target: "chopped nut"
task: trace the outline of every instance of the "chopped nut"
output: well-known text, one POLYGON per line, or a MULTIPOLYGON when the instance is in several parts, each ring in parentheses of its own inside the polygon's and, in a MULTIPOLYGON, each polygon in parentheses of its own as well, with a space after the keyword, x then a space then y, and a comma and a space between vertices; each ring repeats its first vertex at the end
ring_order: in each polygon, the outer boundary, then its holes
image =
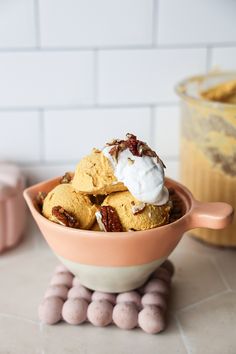
POLYGON ((109 152, 109 154, 113 157, 116 162, 117 162, 119 153, 119 145, 114 145, 109 152))
POLYGON ((142 155, 142 153, 140 153, 141 144, 141 141, 137 140, 137 137, 135 135, 127 133, 129 134, 126 135, 127 137, 126 143, 127 147, 134 156, 138 156, 141 157, 142 155))
POLYGON ((105 226, 102 221, 102 216, 100 211, 97 211, 95 214, 98 225, 101 231, 106 231, 105 226))
POLYGON ((110 155, 113 156, 114 159, 117 163, 118 157, 120 152, 124 151, 126 148, 126 146, 125 141, 122 140, 118 141, 117 139, 118 143, 113 144, 113 146, 109 152, 110 155))
POLYGON ((62 178, 61 177, 60 184, 66 184, 71 182, 72 178, 72 174, 70 172, 66 172, 62 178))
POLYGON ((133 165, 135 161, 128 157, 128 163, 129 165, 133 165))
POLYGON ((109 146, 118 145, 125 140, 114 139, 113 140, 107 143, 106 142, 106 146, 109 146))
POLYGON ((138 138, 134 135, 130 133, 126 134, 127 140, 117 140, 119 139, 114 140, 109 143, 105 144, 108 146, 112 146, 111 150, 109 152, 111 156, 113 156, 114 159, 117 163, 118 157, 120 152, 124 151, 125 149, 129 149, 131 153, 135 156, 142 157, 143 155, 156 158, 157 159, 157 163, 161 163, 164 168, 165 168, 165 166, 163 162, 156 153, 155 151, 151 150, 151 149, 146 143, 139 140, 136 139, 138 138))
POLYGON ((92 152, 93 150, 93 153, 100 153, 102 151, 96 148, 93 148, 92 152))
POLYGON ((100 222, 105 232, 122 232, 123 230, 119 217, 116 211, 113 207, 109 206, 103 206, 100 208, 100 212, 101 218, 99 221, 97 215, 96 215, 98 223, 100 222))
POLYGON ((77 219, 70 213, 66 211, 63 207, 59 206, 54 206, 52 209, 52 215, 55 217, 59 224, 73 228, 79 228, 79 223, 77 219))
POLYGON ((183 216, 184 212, 184 206, 182 201, 178 194, 177 194, 173 188, 169 188, 168 190, 169 190, 170 199, 169 204, 171 207, 171 209, 169 221, 171 223, 177 220, 183 216))
POLYGON ((106 196, 104 195, 99 195, 93 196, 95 195, 90 195, 88 196, 92 204, 99 205, 101 205, 104 200, 106 196))
POLYGON ((36 203, 38 207, 40 210, 41 212, 43 205, 43 203, 47 195, 47 193, 45 192, 41 192, 42 191, 38 192, 38 193, 35 199, 36 201, 36 203))
POLYGON ((139 213, 140 213, 145 209, 146 205, 145 203, 141 203, 137 205, 136 205, 133 203, 131 203, 132 205, 131 209, 133 214, 135 215, 139 213))

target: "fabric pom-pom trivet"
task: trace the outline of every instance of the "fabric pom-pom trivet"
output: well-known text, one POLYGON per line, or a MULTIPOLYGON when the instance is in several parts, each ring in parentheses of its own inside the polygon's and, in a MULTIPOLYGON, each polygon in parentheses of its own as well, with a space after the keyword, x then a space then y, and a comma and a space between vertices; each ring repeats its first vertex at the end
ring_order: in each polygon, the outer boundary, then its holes
POLYGON ((171 281, 174 271, 174 266, 168 259, 156 270, 145 284, 141 288, 127 292, 115 294, 92 291, 84 287, 80 282, 79 278, 75 277, 62 265, 57 266, 53 275, 49 286, 45 293, 44 298, 40 304, 38 310, 39 318, 42 323, 52 325, 57 323, 62 320, 71 325, 80 325, 85 322, 89 322, 95 326, 104 327, 111 324, 115 325, 119 328, 129 330, 139 327, 147 333, 155 334, 164 330, 166 326, 166 315, 171 285, 171 281))

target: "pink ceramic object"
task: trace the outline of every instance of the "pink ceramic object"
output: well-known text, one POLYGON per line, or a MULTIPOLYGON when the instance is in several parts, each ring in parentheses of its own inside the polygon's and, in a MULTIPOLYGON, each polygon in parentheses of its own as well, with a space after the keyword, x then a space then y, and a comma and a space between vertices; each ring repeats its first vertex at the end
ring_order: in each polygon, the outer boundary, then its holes
POLYGON ((33 186, 25 190, 24 196, 33 216, 49 245, 60 260, 71 272, 80 278, 81 284, 94 290, 109 292, 122 292, 137 288, 144 284, 152 272, 161 264, 165 261, 177 245, 181 238, 184 232, 197 227, 203 227, 217 229, 225 228, 232 221, 233 213, 233 209, 229 204, 223 203, 201 203, 195 200, 187 188, 180 184, 170 179, 166 178, 166 184, 168 188, 172 187, 182 200, 184 206, 185 212, 183 216, 175 222, 153 229, 143 231, 129 232, 102 232, 69 228, 52 222, 41 215, 35 204, 35 197, 39 191, 48 192, 59 183, 59 177, 33 186))
POLYGON ((0 252, 2 252, 9 248, 15 246, 20 240, 23 233, 25 222, 25 203, 23 197, 23 190, 25 186, 24 179, 20 171, 16 166, 4 163, 1 163, 0 166, 0 252))

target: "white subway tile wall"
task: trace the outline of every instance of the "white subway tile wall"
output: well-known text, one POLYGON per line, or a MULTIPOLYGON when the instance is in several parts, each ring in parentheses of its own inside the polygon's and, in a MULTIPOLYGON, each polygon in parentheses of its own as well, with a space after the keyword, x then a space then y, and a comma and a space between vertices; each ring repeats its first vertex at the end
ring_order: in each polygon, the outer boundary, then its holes
POLYGON ((124 45, 128 46, 141 45, 150 45, 152 42, 152 22, 153 0, 50 0, 39 0, 40 19, 41 35, 40 35, 42 47, 75 47, 79 46, 86 47, 113 46, 111 47, 124 45))
POLYGON ((0 160, 12 161, 20 164, 32 183, 73 169, 78 160, 95 146, 101 147, 106 140, 115 137, 121 137, 127 132, 133 132, 150 143, 165 160, 167 175, 178 178, 179 138, 179 124, 178 99, 174 91, 174 87, 178 81, 188 76, 206 72, 212 68, 236 70, 236 26, 235 22, 236 0, 51 0, 2 0, 0 4, 0 160))
POLYGON ((149 108, 132 108, 122 109, 102 109, 51 111, 46 112, 44 118, 45 144, 45 160, 49 162, 52 161, 74 161, 75 163, 83 156, 89 154, 93 147, 103 148, 105 143, 112 140, 114 137, 123 138, 127 132, 133 132, 138 135, 141 139, 149 140, 151 129, 151 116, 149 108))
POLYGON ((157 11, 159 14, 159 20, 157 24, 157 42, 164 45, 169 44, 213 44, 234 42, 236 38, 236 27, 235 22, 236 6, 236 2, 232 0, 179 0, 175 1, 171 0, 159 0, 159 4, 157 11))
POLYGON ((101 51, 98 55, 98 102, 102 104, 135 104, 139 103, 146 104, 154 104, 166 102, 173 102, 177 101, 177 97, 174 91, 174 87, 177 82, 183 78, 193 73, 206 71, 206 49, 143 49, 141 50, 124 50, 101 51))
POLYGON ((211 63, 212 67, 210 67, 214 70, 215 69, 232 70, 236 70, 236 46, 234 47, 214 48, 212 50, 212 61, 211 63))
POLYGON ((30 112, 24 111, 19 112, 1 111, 0 114, 0 160, 7 161, 15 161, 20 163, 29 162, 39 162, 41 157, 41 147, 40 124, 40 116, 38 112, 34 111, 30 112))
POLYGON ((178 148, 179 146, 180 130, 180 114, 178 105, 171 107, 157 107, 155 110, 155 118, 153 130, 154 134, 154 147, 160 156, 164 159, 168 159, 175 158, 179 156, 179 152, 178 148))
POLYGON ((94 104, 94 55, 92 51, 76 52, 47 52, 33 51, 35 52, 11 53, 0 53, 0 107, 47 107, 56 106, 94 104))
POLYGON ((0 0, 0 49, 15 48, 33 48, 36 44, 35 19, 34 13, 35 9, 35 4, 34 0, 0 0))

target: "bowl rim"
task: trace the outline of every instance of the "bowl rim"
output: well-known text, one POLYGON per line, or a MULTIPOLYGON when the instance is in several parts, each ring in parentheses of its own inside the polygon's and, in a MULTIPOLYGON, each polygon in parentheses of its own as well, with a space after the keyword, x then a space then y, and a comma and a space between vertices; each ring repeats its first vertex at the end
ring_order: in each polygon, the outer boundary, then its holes
POLYGON ((143 236, 143 232, 155 233, 160 230, 164 230, 178 225, 185 222, 191 213, 194 207, 194 202, 195 200, 191 192, 185 186, 171 178, 165 176, 165 181, 170 184, 174 184, 177 189, 177 193, 180 194, 186 210, 182 217, 173 222, 157 227, 145 230, 130 231, 114 232, 104 232, 92 230, 82 229, 77 229, 61 225, 50 220, 43 216, 37 208, 34 203, 33 198, 31 194, 34 190, 40 191, 44 191, 43 188, 49 184, 59 182, 61 176, 40 182, 29 187, 24 190, 23 194, 26 201, 31 211, 34 211, 41 222, 49 226, 59 230, 63 230, 68 233, 77 234, 79 238, 79 236, 83 237, 85 232, 91 237, 99 237, 103 239, 108 237, 114 239, 118 237, 127 238, 143 236))
POLYGON ((190 95, 186 92, 186 86, 191 82, 202 82, 208 78, 211 78, 223 76, 236 76, 236 71, 230 70, 226 70, 228 71, 224 71, 210 72, 206 74, 195 75, 193 76, 187 77, 183 79, 176 84, 174 89, 176 94, 185 101, 192 102, 199 104, 208 108, 221 109, 231 109, 235 110, 236 106, 236 104, 232 103, 221 102, 204 99, 190 95))

